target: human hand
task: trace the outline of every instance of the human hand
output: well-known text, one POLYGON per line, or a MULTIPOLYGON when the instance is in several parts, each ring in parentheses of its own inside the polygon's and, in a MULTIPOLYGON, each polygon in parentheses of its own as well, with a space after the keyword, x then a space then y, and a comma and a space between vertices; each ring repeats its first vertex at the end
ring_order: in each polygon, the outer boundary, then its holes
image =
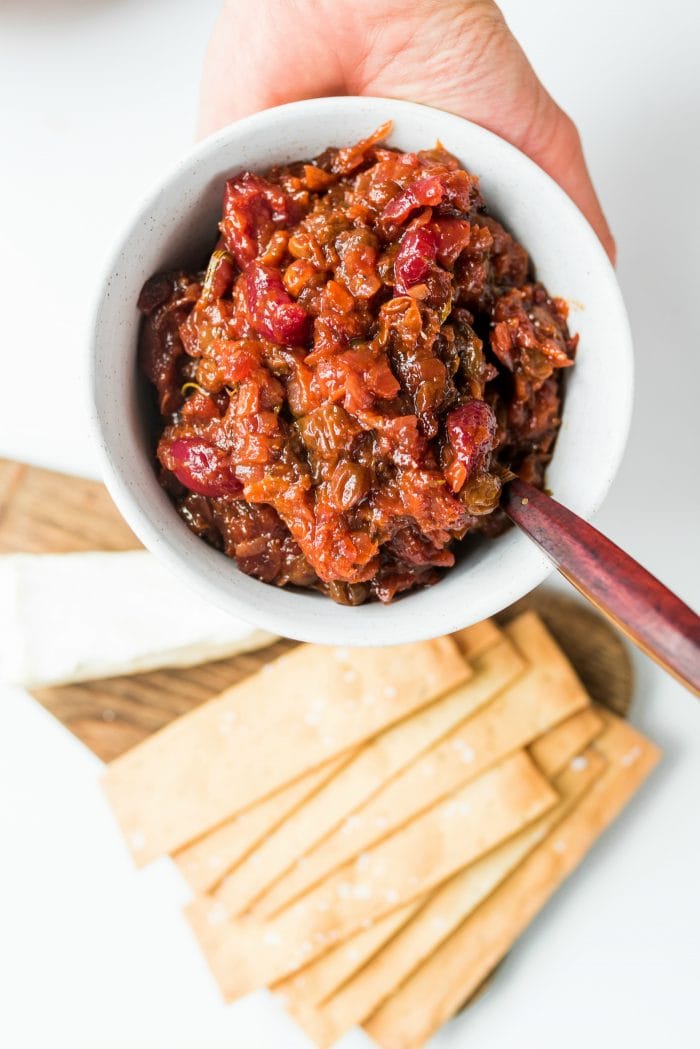
POLYGON ((615 260, 615 245, 589 175, 577 128, 546 91, 492 0, 310 0, 225 0, 210 42, 205 63, 201 97, 200 132, 205 135, 234 120, 264 108, 306 98, 345 94, 382 96, 419 101, 461 115, 499 134, 533 159, 559 183, 590 221, 611 259, 615 260))

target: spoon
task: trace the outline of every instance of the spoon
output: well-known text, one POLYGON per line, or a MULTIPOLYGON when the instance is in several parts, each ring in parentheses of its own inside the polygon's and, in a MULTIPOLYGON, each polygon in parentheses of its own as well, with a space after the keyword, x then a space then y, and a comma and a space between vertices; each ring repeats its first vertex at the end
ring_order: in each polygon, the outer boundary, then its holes
POLYGON ((700 617, 650 573, 596 529, 542 491, 515 477, 504 486, 502 506, 509 518, 535 542, 554 564, 561 574, 637 645, 696 695, 700 695, 700 617))

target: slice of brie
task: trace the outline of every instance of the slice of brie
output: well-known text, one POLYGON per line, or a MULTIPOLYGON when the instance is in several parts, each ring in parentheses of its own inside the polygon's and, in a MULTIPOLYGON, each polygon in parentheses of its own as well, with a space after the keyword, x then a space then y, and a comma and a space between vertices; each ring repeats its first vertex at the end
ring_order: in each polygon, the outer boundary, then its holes
POLYGON ((147 551, 33 555, 23 554, 0 556, 0 678, 27 687, 54 685, 170 667, 190 666, 262 647, 276 638, 243 622, 198 598, 147 551))

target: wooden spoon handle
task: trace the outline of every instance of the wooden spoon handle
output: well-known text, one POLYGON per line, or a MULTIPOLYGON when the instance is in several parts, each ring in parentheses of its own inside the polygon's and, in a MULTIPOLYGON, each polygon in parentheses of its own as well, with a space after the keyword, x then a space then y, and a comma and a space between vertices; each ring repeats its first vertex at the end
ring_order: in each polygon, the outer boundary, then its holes
POLYGON ((700 617, 657 579, 601 533, 550 497, 527 483, 515 478, 505 486, 502 503, 505 512, 547 555, 563 575, 588 599, 629 636, 631 640, 692 691, 700 696, 700 617))

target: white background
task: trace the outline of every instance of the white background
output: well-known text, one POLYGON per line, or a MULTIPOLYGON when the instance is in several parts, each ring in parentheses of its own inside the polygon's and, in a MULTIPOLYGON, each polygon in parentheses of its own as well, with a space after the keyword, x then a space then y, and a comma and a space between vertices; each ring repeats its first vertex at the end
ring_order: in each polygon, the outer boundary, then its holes
MULTIPOLYGON (((200 63, 217 3, 204 0, 0 0, 0 230, 0 362, 0 453, 93 476, 97 460, 86 436, 83 372, 87 308, 102 258, 134 201, 192 140, 200 63)), ((509 0, 504 10, 545 83, 579 124, 595 179, 619 246, 619 275, 632 320, 637 358, 636 408, 628 454, 597 524, 691 603, 699 604, 697 467, 700 336, 700 210, 700 92, 697 75, 700 23, 692 0, 658 2, 509 0)), ((165 862, 139 874, 133 871, 98 790, 99 762, 21 691, 3 690, 0 702, 0 1044, 14 1049, 44 1045, 74 1049, 162 1047, 289 1049, 308 1045, 263 993, 225 1008, 178 913, 185 889, 165 862)), ((665 748, 665 762, 652 782, 522 939, 486 997, 435 1039, 438 1047, 588 1049, 593 1044, 684 1049, 700 1044, 696 983, 700 972, 700 856, 697 812, 700 801, 700 710, 685 692, 638 655, 635 721, 665 748)), ((368 1043, 355 1033, 344 1044, 351 1049, 368 1043)))

